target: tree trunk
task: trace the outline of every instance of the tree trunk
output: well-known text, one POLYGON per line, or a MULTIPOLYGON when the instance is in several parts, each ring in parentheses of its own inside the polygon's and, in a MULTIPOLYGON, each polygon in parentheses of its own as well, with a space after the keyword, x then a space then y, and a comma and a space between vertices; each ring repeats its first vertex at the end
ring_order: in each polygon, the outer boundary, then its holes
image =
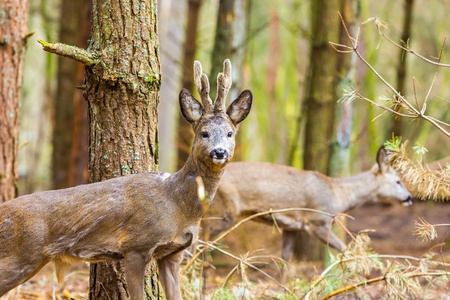
POLYGON ((2 5, 2 13, 0 17, 0 69, 1 71, 0 98, 0 203, 11 199, 17 197, 18 162, 19 116, 20 112, 19 107, 21 96, 22 78, 22 74, 26 48, 27 31, 28 5, 28 0, 5 0, 2 5))
MULTIPOLYGON (((404 96, 406 92, 405 83, 406 85, 407 63, 407 54, 404 50, 400 49, 397 71, 396 77, 397 85, 396 89, 400 94, 404 96)), ((404 43, 408 42, 411 36, 412 20, 413 8, 414 0, 404 0, 404 18, 401 39, 404 43)), ((394 115, 392 127, 392 131, 395 136, 402 136, 403 134, 402 122, 400 116, 394 115)), ((393 108, 397 111, 401 112, 401 105, 397 105, 393 108)))
MULTIPOLYGON (((74 120, 75 126, 72 139, 71 162, 69 178, 68 182, 69 186, 74 186, 88 182, 89 177, 88 168, 89 141, 86 137, 89 135, 88 110, 88 104, 81 93, 75 91, 74 104, 74 120)), ((86 45, 86 49, 90 33, 90 19, 91 14, 90 9, 92 6, 92 0, 84 0, 86 4, 82 8, 82 18, 81 27, 82 35, 81 39, 82 43, 86 45)), ((84 83, 84 69, 82 65, 78 64, 77 69, 77 82, 84 83)))
MULTIPOLYGON (((245 44, 248 36, 248 30, 247 26, 249 11, 249 1, 245 0, 220 0, 218 9, 216 29, 213 51, 211 57, 211 62, 212 68, 210 74, 217 74, 222 71, 222 63, 226 58, 230 59, 233 65, 232 73, 233 83, 229 94, 231 99, 235 99, 241 91, 244 84, 243 79, 243 70, 245 66, 246 48, 245 44)), ((240 160, 242 156, 239 146, 235 149, 234 160, 240 160)), ((212 79, 210 95, 215 95, 216 91, 216 81, 212 79)), ((238 132, 236 139, 236 144, 240 146, 241 132, 238 132)))
MULTIPOLYGON (((54 126, 52 143, 53 147, 52 162, 52 170, 53 188, 56 189, 64 188, 87 182, 87 177, 83 181, 84 174, 87 174, 87 158, 88 154, 87 147, 87 142, 80 146, 79 139, 82 132, 87 133, 83 126, 83 121, 87 121, 87 116, 80 113, 85 112, 82 105, 85 100, 81 101, 82 92, 75 88, 82 85, 84 76, 80 76, 80 67, 79 63, 73 60, 69 60, 60 56, 58 66, 58 84, 55 98, 54 99, 54 126), (78 170, 78 166, 85 167, 78 170)), ((84 33, 87 26, 82 26, 84 21, 88 20, 85 7, 91 7, 91 1, 70 0, 62 1, 61 10, 61 26, 59 40, 63 43, 74 45, 87 49, 88 34, 84 33)), ((86 140, 86 134, 80 138, 86 140)))
MULTIPOLYGON (((211 64, 212 68, 210 74, 217 74, 222 71, 222 64, 224 60, 230 56, 233 51, 233 36, 232 25, 234 18, 234 0, 220 0, 219 3, 216 28, 214 44, 212 55, 212 62, 211 64)), ((215 80, 211 80, 210 84, 211 86, 210 95, 216 95, 217 84, 215 80)))
MULTIPOLYGON (((334 140, 330 165, 330 171, 329 175, 333 177, 346 177, 350 176, 350 154, 352 123, 352 102, 345 102, 336 106, 335 119, 335 126, 336 130, 334 140)), ((339 54, 337 59, 336 88, 336 98, 339 99, 343 96, 343 91, 353 85, 355 78, 356 56, 353 52, 351 55, 339 54)), ((341 0, 341 14, 352 37, 354 33, 355 20, 359 14, 356 7, 356 1, 352 0, 341 0)), ((340 26, 340 34, 339 43, 344 44, 349 40, 343 26, 340 26)))
MULTIPOLYGON (((88 52, 99 54, 100 63, 86 67, 86 88, 85 97, 88 102, 90 127, 89 134, 89 160, 90 182, 95 182, 119 176, 156 170, 158 162, 157 109, 161 76, 158 49, 157 22, 156 10, 157 6, 156 0, 139 1, 135 0, 122 1, 116 0, 93 0, 91 39, 88 52)), ((91 265, 90 299, 128 299, 122 264, 115 262, 104 262, 91 265)), ((152 282, 153 287, 146 287, 146 291, 151 293, 149 299, 160 298, 158 284, 153 280, 146 280, 147 283, 152 282)), ((156 270, 151 270, 151 275, 156 270)))
MULTIPOLYGON (((281 146, 280 139, 281 132, 280 131, 279 111, 278 107, 280 104, 277 98, 276 91, 277 76, 280 59, 280 38, 278 14, 275 4, 272 2, 272 8, 270 11, 268 28, 269 34, 269 49, 267 65, 267 78, 266 84, 268 92, 269 101, 268 105, 269 123, 267 135, 267 140, 272 141, 281 146)), ((280 162, 278 159, 279 147, 268 147, 267 152, 269 161, 274 162, 280 162)))
MULTIPOLYGON (((184 49, 182 83, 182 87, 190 90, 194 90, 193 71, 194 58, 197 47, 196 42, 200 8, 202 0, 188 0, 187 18, 186 35, 184 49)), ((185 121, 185 120, 180 111, 178 117, 177 144, 178 153, 177 168, 180 169, 185 163, 189 155, 192 142, 194 136, 192 131, 191 124, 185 121)))
MULTIPOLYGON (((349 177, 351 174, 351 141, 353 106, 353 102, 345 102, 336 106, 335 119, 335 126, 336 130, 335 134, 330 163, 330 176, 335 177, 349 177)), ((356 64, 356 53, 346 54, 338 54, 336 80, 337 84, 336 89, 337 100, 343 96, 343 91, 354 85, 356 64)), ((355 19, 359 16, 359 11, 357 7, 357 1, 353 0, 341 0, 341 14, 351 35, 354 36, 355 19)), ((346 242, 346 232, 341 226, 336 225, 332 227, 334 232, 342 241, 346 242)), ((346 32, 341 25, 339 43, 343 44, 347 43, 348 39, 346 32)), ((342 224, 346 225, 346 218, 339 217, 342 224)), ((329 259, 328 254, 325 258, 329 259)))
MULTIPOLYGON (((335 75, 337 54, 328 44, 329 41, 338 41, 340 24, 337 12, 339 9, 339 1, 333 1, 320 0, 311 2, 311 27, 312 33, 309 72, 309 89, 306 95, 305 103, 306 111, 306 122, 304 144, 304 153, 303 160, 305 169, 318 171, 325 174, 329 174, 329 170, 334 122, 334 117, 336 98, 335 92, 336 88, 335 75)), ((302 251, 295 251, 295 256, 300 259, 304 254, 309 259, 323 259, 323 244, 316 239, 312 238, 308 235, 301 233, 301 239, 295 244, 302 247, 302 251)))
POLYGON ((159 107, 159 141, 160 148, 165 150, 159 156, 160 169, 166 172, 172 172, 176 170, 177 166, 177 150, 175 136, 177 119, 172 117, 178 115, 178 99, 181 86, 183 56, 185 43, 187 11, 187 2, 184 0, 172 0, 170 1, 159 1, 159 20, 161 53, 161 62, 162 80, 160 94, 161 101, 159 107), (161 29, 165 29, 164 33, 161 29))

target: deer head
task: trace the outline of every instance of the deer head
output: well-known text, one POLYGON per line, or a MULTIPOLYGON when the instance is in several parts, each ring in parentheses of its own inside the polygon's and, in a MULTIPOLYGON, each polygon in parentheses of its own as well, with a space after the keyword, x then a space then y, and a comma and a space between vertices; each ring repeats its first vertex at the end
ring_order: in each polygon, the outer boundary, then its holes
POLYGON ((392 201, 397 200, 401 201, 403 206, 407 206, 412 205, 412 197, 410 193, 403 184, 399 176, 393 169, 390 165, 387 164, 388 158, 388 153, 384 147, 381 147, 378 151, 376 159, 377 163, 374 167, 373 170, 376 174, 379 188, 377 189, 377 193, 380 200, 387 201, 392 201))
MULTIPOLYGON (((238 128, 238 124, 246 118, 250 110, 252 102, 252 94, 249 89, 244 91, 229 105, 228 110, 225 105, 227 95, 231 85, 231 64, 227 58, 224 62, 223 72, 218 74, 217 81, 217 96, 214 104, 209 96, 210 88, 208 77, 202 71, 201 63, 197 61, 194 64, 194 81, 198 92, 201 98, 201 104, 187 89, 182 89, 179 98, 181 111, 185 119, 193 125, 195 136, 192 148, 192 153, 193 157, 198 158, 197 162, 213 172, 217 172, 223 169, 233 156, 235 145, 235 135, 238 128)), ((202 166, 198 167, 202 170, 202 166)))

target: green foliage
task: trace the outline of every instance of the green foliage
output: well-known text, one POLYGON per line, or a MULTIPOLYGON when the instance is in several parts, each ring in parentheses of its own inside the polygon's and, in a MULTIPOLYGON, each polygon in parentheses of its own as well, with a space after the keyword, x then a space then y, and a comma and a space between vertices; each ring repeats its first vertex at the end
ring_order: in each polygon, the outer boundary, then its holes
POLYGON ((429 151, 422 145, 418 142, 416 142, 416 145, 412 147, 416 155, 423 155, 427 152, 429 151))
POLYGON ((401 136, 394 136, 390 142, 389 140, 384 143, 384 145, 387 151, 388 150, 395 151, 399 151, 401 146, 402 138, 401 136))

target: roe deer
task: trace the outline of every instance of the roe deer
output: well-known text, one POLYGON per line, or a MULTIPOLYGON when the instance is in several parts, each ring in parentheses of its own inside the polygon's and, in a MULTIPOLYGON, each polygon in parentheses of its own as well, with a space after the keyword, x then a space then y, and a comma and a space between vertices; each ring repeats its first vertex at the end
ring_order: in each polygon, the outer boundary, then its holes
MULTIPOLYGON (((376 202, 380 200, 399 200, 405 205, 412 205, 412 199, 411 195, 401 182, 399 177, 386 163, 386 151, 381 147, 377 155, 377 163, 371 170, 349 178, 332 178, 314 171, 306 171, 287 166, 267 163, 241 162, 230 163, 222 177, 219 187, 202 223, 203 238, 207 240, 232 226, 238 216, 249 215, 265 211, 290 208, 310 208, 333 214, 342 213, 368 202, 376 202)), ((277 213, 257 220, 266 223, 273 224, 273 217, 283 231, 282 240, 282 258, 287 262, 292 253, 296 231, 304 230, 323 241, 339 251, 344 250, 346 246, 330 229, 330 216, 306 211, 291 211, 293 212, 277 213)))
POLYGON ((201 177, 207 194, 212 200, 225 167, 233 156, 235 145, 235 136, 239 123, 247 117, 252 103, 252 93, 245 89, 226 110, 225 103, 227 94, 231 85, 231 62, 227 59, 224 63, 224 70, 217 77, 218 90, 214 105, 209 97, 209 81, 197 60, 194 65, 194 79, 203 104, 199 103, 187 89, 181 90, 179 100, 182 114, 193 126, 195 137, 190 155, 182 169, 172 174, 157 172, 129 175, 95 183, 60 190, 46 191, 20 197, 0 204, 0 296, 29 279, 48 262, 54 261, 59 282, 63 281, 63 272, 70 262, 78 260, 93 262, 123 259, 129 295, 132 300, 143 300, 145 266, 152 258, 156 259, 162 285, 168 299, 181 299, 178 277, 178 270, 184 248, 188 247, 196 236, 197 227, 203 208, 198 198, 196 178, 201 177))

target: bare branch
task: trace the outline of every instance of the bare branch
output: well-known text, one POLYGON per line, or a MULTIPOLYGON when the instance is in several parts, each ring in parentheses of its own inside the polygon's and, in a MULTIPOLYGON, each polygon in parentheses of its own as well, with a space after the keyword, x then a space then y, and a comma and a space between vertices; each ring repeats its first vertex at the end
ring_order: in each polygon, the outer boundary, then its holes
POLYGON ((247 261, 248 257, 246 260, 246 258, 242 259, 220 248, 215 246, 214 243, 210 243, 203 241, 199 240, 198 242, 201 244, 205 245, 205 248, 208 247, 212 248, 240 262, 240 264, 243 264, 254 269, 255 270, 259 272, 274 282, 279 286, 285 290, 287 292, 292 295, 293 293, 285 286, 279 282, 273 277, 247 261))
MULTIPOLYGON (((381 105, 373 101, 362 96, 358 93, 359 98, 392 113, 402 117, 417 119, 421 118, 430 123, 447 136, 450 137, 450 132, 440 125, 448 125, 440 121, 438 122, 435 118, 425 115, 428 100, 430 96, 437 75, 435 75, 421 109, 417 99, 417 95, 415 92, 415 85, 413 80, 413 84, 417 108, 416 108, 403 96, 380 74, 374 68, 363 56, 357 49, 359 37, 359 28, 356 39, 351 36, 344 21, 341 14, 339 14, 341 21, 351 45, 349 46, 331 42, 330 43, 334 50, 340 53, 347 53, 354 52, 356 55, 376 76, 380 80, 394 93, 396 104, 401 106, 410 113, 408 114, 404 114, 399 112, 384 105, 381 105), (348 50, 340 50, 338 47, 345 49, 352 49, 352 51, 348 50)), ((377 18, 372 18, 367 21, 374 21, 380 34, 394 44, 404 50, 416 54, 407 45, 403 46, 394 42, 384 35, 382 31, 383 28, 387 28, 386 24, 377 18)), ((443 48, 442 46, 437 65, 442 66, 447 66, 440 63, 443 48)))
POLYGON ((70 58, 82 63, 87 66, 91 66, 99 62, 97 57, 92 53, 84 49, 77 47, 68 45, 61 43, 56 43, 46 42, 42 40, 37 41, 43 46, 43 50, 52 53, 62 56, 70 58))
MULTIPOLYGON (((212 240, 211 244, 215 244, 222 239, 226 237, 229 233, 233 231, 241 225, 255 218, 261 217, 261 216, 287 212, 294 211, 305 211, 317 213, 326 215, 334 219, 336 216, 343 215, 347 217, 352 218, 348 215, 344 214, 340 214, 334 215, 330 213, 325 212, 313 209, 305 208, 289 208, 287 209, 271 210, 254 214, 240 221, 223 233, 213 241, 212 240)), ((186 264, 180 272, 181 274, 185 272, 192 263, 205 251, 209 249, 209 245, 207 245, 195 254, 186 264)))

